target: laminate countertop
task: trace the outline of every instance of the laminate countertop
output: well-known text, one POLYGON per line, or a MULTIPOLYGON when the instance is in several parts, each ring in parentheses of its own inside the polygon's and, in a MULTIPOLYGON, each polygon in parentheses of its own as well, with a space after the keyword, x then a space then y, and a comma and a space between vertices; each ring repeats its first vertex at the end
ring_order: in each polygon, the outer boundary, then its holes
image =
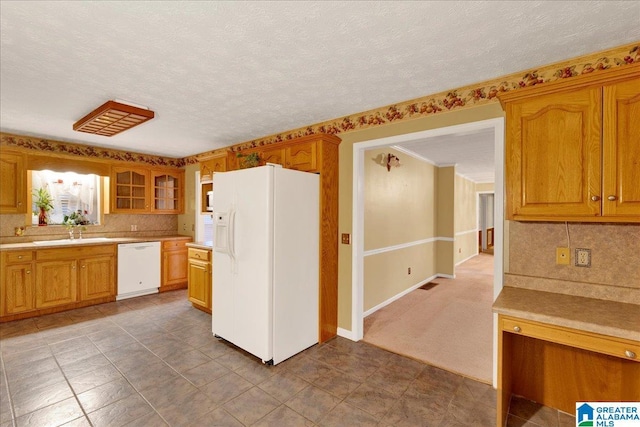
POLYGON ((211 241, 201 241, 197 242, 190 242, 185 245, 189 247, 206 250, 212 250, 213 248, 213 242, 211 241))
POLYGON ((494 303, 492 310, 496 313, 533 321, 576 329, 604 335, 640 341, 640 305, 542 291, 505 286, 494 303))
POLYGON ((77 238, 72 241, 68 239, 39 240, 38 243, 30 242, 25 242, 4 244, 0 244, 0 250, 23 250, 58 247, 72 247, 80 245, 100 245, 111 244, 132 243, 143 242, 177 240, 191 240, 190 236, 165 236, 129 237, 100 238, 88 237, 81 239, 77 238))

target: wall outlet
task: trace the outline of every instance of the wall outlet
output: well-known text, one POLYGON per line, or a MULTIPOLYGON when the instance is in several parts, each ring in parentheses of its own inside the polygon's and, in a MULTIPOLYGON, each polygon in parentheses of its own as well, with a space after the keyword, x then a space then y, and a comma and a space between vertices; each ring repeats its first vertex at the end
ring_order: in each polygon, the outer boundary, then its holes
POLYGON ((411 273, 411 267, 408 267, 408 275, 412 274, 411 273))
POLYGON ((575 265, 579 267, 590 267, 591 265, 591 249, 578 248, 576 249, 575 250, 575 265))
POLYGON ((350 245, 350 234, 348 233, 342 233, 341 236, 341 240, 342 244, 350 245))
POLYGON ((559 265, 570 265, 570 249, 565 247, 558 247, 556 250, 556 264, 559 265))
POLYGON ((132 223, 130 230, 133 231, 137 231, 137 225, 133 225, 132 223))

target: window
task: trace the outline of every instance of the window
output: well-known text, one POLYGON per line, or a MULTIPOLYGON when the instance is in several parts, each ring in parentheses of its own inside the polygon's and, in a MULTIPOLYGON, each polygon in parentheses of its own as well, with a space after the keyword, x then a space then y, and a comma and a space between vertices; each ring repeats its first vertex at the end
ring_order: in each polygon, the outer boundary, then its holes
MULTIPOLYGON (((48 225, 62 225, 65 217, 75 212, 81 214, 92 224, 99 224, 100 218, 100 176, 93 174, 80 174, 72 172, 56 172, 48 170, 33 171, 31 173, 31 183, 32 193, 42 188, 47 190, 53 200, 53 207, 48 213, 48 225)), ((38 211, 32 197, 32 224, 37 224, 37 217, 38 211)))

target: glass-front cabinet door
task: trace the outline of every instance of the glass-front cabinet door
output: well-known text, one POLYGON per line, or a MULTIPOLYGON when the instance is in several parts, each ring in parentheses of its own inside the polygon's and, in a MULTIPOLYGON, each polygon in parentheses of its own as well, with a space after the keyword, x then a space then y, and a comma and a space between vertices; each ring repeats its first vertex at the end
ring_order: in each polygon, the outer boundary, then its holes
POLYGON ((184 175, 184 171, 151 171, 152 181, 152 213, 181 213, 183 209, 183 201, 182 192, 184 175))
POLYGON ((117 213, 147 213, 150 211, 149 198, 149 170, 118 167, 112 168, 112 212, 117 213))

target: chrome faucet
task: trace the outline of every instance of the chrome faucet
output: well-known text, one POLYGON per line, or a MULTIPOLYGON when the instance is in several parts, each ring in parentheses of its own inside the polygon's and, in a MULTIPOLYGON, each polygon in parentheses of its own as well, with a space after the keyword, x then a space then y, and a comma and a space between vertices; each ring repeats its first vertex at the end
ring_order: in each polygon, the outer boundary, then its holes
POLYGON ((74 240, 74 232, 73 228, 70 228, 69 231, 70 240, 74 240))

